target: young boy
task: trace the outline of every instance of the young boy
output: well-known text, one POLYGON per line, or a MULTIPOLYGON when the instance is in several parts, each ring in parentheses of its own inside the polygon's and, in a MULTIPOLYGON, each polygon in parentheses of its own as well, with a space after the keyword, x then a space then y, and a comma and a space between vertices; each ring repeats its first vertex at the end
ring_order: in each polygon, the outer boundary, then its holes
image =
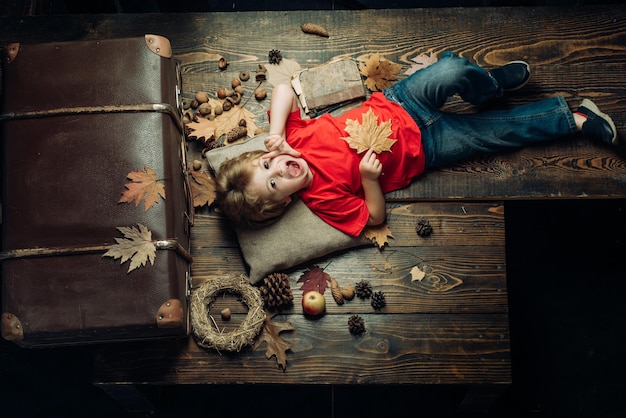
POLYGON ((219 207, 235 223, 259 224, 277 219, 297 194, 310 209, 330 225, 352 236, 358 236, 366 225, 375 225, 384 222, 386 216, 384 194, 406 186, 426 169, 444 165, 481 153, 492 153, 509 148, 519 148, 533 143, 553 140, 580 131, 585 137, 617 145, 617 131, 613 121, 586 98, 576 112, 571 111, 563 97, 555 97, 516 107, 512 110, 469 114, 444 113, 438 109, 455 93, 470 104, 479 105, 492 98, 520 88, 529 81, 530 71, 527 62, 515 61, 493 70, 488 71, 451 52, 445 52, 438 61, 419 70, 381 93, 375 93, 357 109, 352 109, 336 119, 327 114, 315 119, 301 119, 297 99, 289 85, 279 85, 274 88, 270 106, 270 132, 264 142, 268 152, 246 153, 223 163, 217 178, 217 198, 219 207), (375 153, 370 149, 361 156, 342 138, 349 136, 345 129, 348 118, 361 123, 362 115, 371 109, 378 118, 378 124, 390 121, 394 142, 390 152, 375 153))

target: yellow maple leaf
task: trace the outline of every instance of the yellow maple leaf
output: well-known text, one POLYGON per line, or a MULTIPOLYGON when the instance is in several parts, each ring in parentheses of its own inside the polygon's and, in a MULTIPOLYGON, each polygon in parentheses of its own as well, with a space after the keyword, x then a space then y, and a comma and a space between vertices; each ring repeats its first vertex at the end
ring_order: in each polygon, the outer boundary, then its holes
POLYGON ((117 244, 112 245, 109 249, 103 256, 111 257, 115 259, 121 259, 120 264, 125 262, 131 260, 128 271, 128 273, 137 268, 144 265, 149 261, 153 266, 156 253, 156 247, 151 236, 151 231, 142 224, 138 224, 138 228, 132 227, 116 227, 124 236, 124 238, 114 238, 117 244))
POLYGON ((157 181, 157 177, 156 172, 146 165, 143 171, 138 169, 127 174, 127 178, 133 182, 125 184, 126 189, 123 193, 118 203, 127 203, 134 202, 136 207, 140 204, 143 199, 146 211, 158 202, 160 195, 165 201, 165 188, 163 184, 157 181))
POLYGON ((216 196, 215 189, 215 180, 205 172, 201 171, 192 171, 190 173, 193 180, 190 183, 191 190, 193 198, 193 203, 194 207, 199 207, 205 205, 210 206, 214 201, 216 196))
POLYGON ((396 75, 402 68, 401 64, 394 63, 377 53, 371 55, 363 61, 359 61, 359 72, 366 78, 364 83, 370 91, 381 91, 386 88, 389 87, 398 79, 396 75))
POLYGON ((393 236, 390 229, 386 223, 375 226, 367 226, 364 231, 365 238, 372 240, 380 248, 381 248, 388 243, 387 237, 393 238, 393 236))
POLYGON ((350 136, 341 138, 347 141, 350 147, 356 149, 357 154, 372 148, 378 154, 384 151, 391 151, 391 148, 397 140, 390 138, 392 134, 391 123, 391 119, 378 124, 378 118, 370 108, 367 112, 362 114, 362 121, 360 124, 358 120, 347 119, 345 130, 350 136))

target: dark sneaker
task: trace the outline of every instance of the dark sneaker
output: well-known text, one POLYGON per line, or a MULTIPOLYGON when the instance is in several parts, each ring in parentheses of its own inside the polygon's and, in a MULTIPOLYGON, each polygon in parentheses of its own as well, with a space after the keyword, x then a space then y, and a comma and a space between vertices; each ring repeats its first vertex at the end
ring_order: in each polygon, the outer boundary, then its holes
POLYGON ((512 61, 502 66, 488 71, 495 80, 502 91, 506 92, 518 90, 525 86, 528 82, 531 74, 529 64, 524 61, 512 61))
POLYGON ((600 111, 598 107, 589 99, 584 99, 576 112, 588 117, 582 126, 582 134, 590 138, 602 141, 609 144, 618 145, 617 129, 612 119, 606 114, 600 111))

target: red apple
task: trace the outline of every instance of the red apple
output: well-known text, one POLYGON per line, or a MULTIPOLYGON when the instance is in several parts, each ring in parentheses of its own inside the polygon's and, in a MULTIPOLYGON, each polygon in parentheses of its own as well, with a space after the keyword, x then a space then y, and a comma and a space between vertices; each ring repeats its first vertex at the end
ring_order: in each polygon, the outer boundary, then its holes
POLYGON ((318 291, 307 291, 303 296, 302 301, 302 305, 304 313, 309 315, 316 316, 322 314, 325 310, 325 306, 326 304, 324 296, 318 291))

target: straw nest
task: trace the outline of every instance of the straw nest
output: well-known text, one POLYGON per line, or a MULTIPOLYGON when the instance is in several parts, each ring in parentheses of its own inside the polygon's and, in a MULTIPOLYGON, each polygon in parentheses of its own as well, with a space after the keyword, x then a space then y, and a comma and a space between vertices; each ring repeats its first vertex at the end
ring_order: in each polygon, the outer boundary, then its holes
POLYGON ((245 346, 251 344, 260 331, 264 323, 266 316, 263 306, 264 302, 258 289, 249 284, 249 279, 244 275, 232 275, 227 277, 208 280, 191 292, 191 317, 193 332, 198 344, 202 347, 228 351, 239 351, 245 346), (224 293, 230 293, 240 295, 243 303, 247 305, 248 309, 247 315, 238 328, 230 332, 220 332, 209 312, 210 306, 215 300, 217 296, 224 293))

